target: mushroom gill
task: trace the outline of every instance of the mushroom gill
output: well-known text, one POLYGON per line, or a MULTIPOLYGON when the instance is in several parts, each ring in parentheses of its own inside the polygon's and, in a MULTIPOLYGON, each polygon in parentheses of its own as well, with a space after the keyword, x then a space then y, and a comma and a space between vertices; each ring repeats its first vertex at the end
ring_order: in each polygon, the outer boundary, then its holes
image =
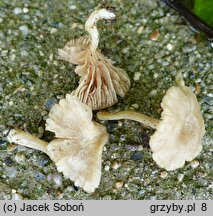
POLYGON ((100 50, 97 49, 99 42, 99 34, 96 25, 97 21, 104 19, 110 21, 115 19, 115 15, 113 11, 114 10, 103 8, 102 9, 94 11, 89 17, 85 24, 85 28, 89 35, 76 40, 72 40, 66 44, 64 48, 58 50, 60 58, 72 64, 77 65, 75 72, 81 77, 79 81, 79 85, 76 90, 73 91, 72 94, 78 97, 80 101, 89 106, 94 110, 102 109, 114 105, 118 100, 117 95, 124 97, 129 89, 130 85, 130 80, 128 76, 124 70, 120 68, 113 66, 113 62, 102 54, 100 50))
POLYGON ((138 121, 156 130, 150 139, 150 147, 152 152, 152 156, 154 160, 159 166, 168 170, 174 170, 185 165, 185 161, 192 161, 202 150, 202 138, 205 133, 205 128, 203 119, 197 99, 195 95, 185 84, 181 74, 178 73, 176 81, 178 86, 173 86, 168 89, 162 101, 161 106, 163 109, 160 120, 138 113, 131 111, 125 111, 117 113, 98 112, 97 117, 101 120, 114 120, 123 118, 138 121))
POLYGON ((76 186, 82 187, 87 192, 93 192, 99 185, 101 177, 101 164, 103 147, 106 143, 108 139, 108 135, 104 126, 101 125, 96 122, 92 121, 92 112, 91 108, 81 102, 75 97, 70 95, 66 95, 66 99, 59 100, 59 104, 53 105, 46 123, 46 129, 55 133, 56 139, 55 139, 49 143, 43 141, 26 132, 19 130, 11 130, 8 136, 9 141, 42 151, 48 155, 55 163, 58 171, 63 173, 66 178, 70 178, 74 182, 76 186))

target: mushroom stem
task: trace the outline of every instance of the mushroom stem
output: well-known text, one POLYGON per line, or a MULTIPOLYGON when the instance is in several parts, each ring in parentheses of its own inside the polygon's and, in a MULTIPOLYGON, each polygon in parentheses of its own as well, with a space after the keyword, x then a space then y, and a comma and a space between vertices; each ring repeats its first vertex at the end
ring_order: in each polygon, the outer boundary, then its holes
POLYGON ((114 113, 104 112, 98 112, 97 114, 97 118, 100 120, 111 120, 128 119, 133 120, 141 123, 154 129, 156 129, 157 125, 159 124, 160 120, 154 118, 143 114, 131 111, 123 111, 121 112, 114 113))
POLYGON ((45 153, 47 153, 47 147, 48 143, 39 139, 36 137, 28 133, 18 129, 12 129, 9 133, 7 137, 8 141, 13 142, 17 144, 21 145, 35 149, 39 150, 45 153))
POLYGON ((107 20, 111 20, 115 19, 115 14, 111 11, 104 8, 93 12, 89 17, 85 24, 85 28, 88 33, 90 34, 91 38, 91 45, 90 49, 91 51, 95 51, 97 49, 99 42, 99 34, 96 25, 97 21, 100 20, 104 19, 107 20))

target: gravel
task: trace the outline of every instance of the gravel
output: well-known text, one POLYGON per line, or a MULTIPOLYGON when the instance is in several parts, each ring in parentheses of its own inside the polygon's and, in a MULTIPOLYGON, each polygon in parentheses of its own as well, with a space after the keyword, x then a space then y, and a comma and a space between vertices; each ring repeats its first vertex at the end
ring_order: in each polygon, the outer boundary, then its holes
POLYGON ((203 149, 201 153, 194 161, 175 171, 168 172, 158 167, 153 160, 148 144, 150 137, 154 131, 130 120, 126 120, 102 122, 107 128, 110 137, 103 153, 102 176, 99 188, 92 194, 87 194, 81 189, 74 186, 73 182, 59 174, 51 160, 44 154, 35 150, 10 144, 6 141, 5 132, 12 127, 20 128, 37 135, 43 139, 48 141, 53 139, 53 135, 43 130, 49 110, 59 100, 76 88, 79 78, 74 72, 74 67, 58 59, 58 48, 62 48, 68 40, 85 35, 84 23, 89 14, 97 5, 97 1, 89 1, 85 5, 76 0, 49 1, 45 0, 38 0, 24 1, 20 0, 12 1, 2 0, 0 4, 0 136, 0 199, 7 199, 169 199, 213 199, 212 180, 213 149, 212 142, 213 135, 212 131, 213 127, 212 110, 213 99, 212 95, 213 71, 212 61, 213 57, 212 43, 203 39, 196 33, 191 31, 183 19, 174 11, 155 0, 128 1, 109 0, 110 4, 116 7, 118 18, 114 25, 110 26, 101 21, 98 25, 100 36, 100 48, 105 55, 114 61, 116 65, 126 70, 132 82, 130 90, 125 98, 119 98, 119 102, 107 110, 112 112, 135 109, 140 112, 159 118, 161 111, 160 102, 167 89, 173 85, 177 72, 182 72, 187 85, 196 93, 205 122, 206 134, 203 140, 203 149), (12 188, 17 192, 11 193, 12 188))

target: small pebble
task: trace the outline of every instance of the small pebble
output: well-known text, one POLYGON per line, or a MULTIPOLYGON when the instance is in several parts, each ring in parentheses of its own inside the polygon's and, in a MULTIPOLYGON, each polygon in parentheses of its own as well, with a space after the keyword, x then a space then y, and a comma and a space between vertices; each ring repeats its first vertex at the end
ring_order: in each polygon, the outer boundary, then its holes
POLYGON ((150 178, 149 180, 148 178, 144 180, 144 186, 145 186, 149 185, 151 181, 150 182, 150 178))
POLYGON ((125 141, 126 137, 126 135, 122 134, 120 137, 121 142, 122 141, 125 141))
POLYGON ((6 176, 10 178, 12 178, 16 176, 17 170, 15 167, 7 167, 6 172, 6 176))
POLYGON ((15 156, 15 158, 14 158, 17 163, 23 163, 26 159, 25 155, 21 153, 17 153, 15 156))
POLYGON ((6 56, 8 54, 8 50, 5 50, 1 51, 1 56, 6 56))
POLYGON ((117 129, 118 125, 118 123, 114 121, 110 121, 106 123, 108 124, 106 126, 109 131, 115 131, 113 130, 117 129))
POLYGON ((40 126, 38 128, 38 136, 36 137, 41 138, 43 135, 45 130, 44 127, 40 126))
POLYGON ((135 109, 139 109, 139 105, 135 103, 136 104, 132 104, 131 107, 133 107, 135 109))
POLYGON ((195 160, 193 160, 190 164, 193 169, 197 168, 199 165, 199 161, 195 160))
POLYGON ((106 195, 101 199, 106 200, 111 200, 112 199, 110 195, 106 195))
POLYGON ((12 200, 23 200, 23 196, 17 193, 13 193, 12 196, 12 200))
POLYGON ((41 51, 39 51, 39 55, 43 57, 44 55, 45 54, 41 51))
POLYGON ((75 29, 78 25, 78 23, 73 23, 71 27, 71 29, 75 29))
POLYGON ((204 178, 198 178, 198 184, 203 187, 206 187, 208 185, 208 181, 204 178))
POLYGON ((62 185, 62 174, 60 173, 53 173, 52 176, 52 178, 55 183, 57 187, 61 187, 62 185))
POLYGON ((29 32, 29 29, 27 25, 21 25, 19 28, 20 31, 22 32, 23 36, 27 36, 29 32))
POLYGON ((14 151, 17 146, 16 144, 9 144, 7 148, 7 151, 12 152, 10 151, 14 151))
POLYGON ((208 187, 208 188, 213 189, 213 183, 211 183, 208 187))
POLYGON ((138 192, 139 196, 143 196, 144 195, 146 191, 142 189, 143 190, 141 190, 138 192))
POLYGON ((116 152, 114 152, 111 156, 111 158, 116 159, 114 158, 119 158, 121 156, 116 152))
POLYGON ((11 61, 14 61, 16 57, 15 53, 14 55, 13 53, 10 57, 11 61))
POLYGON ((64 191, 68 192, 69 193, 75 191, 74 187, 70 186, 68 186, 64 191))
POLYGON ((8 166, 10 166, 13 162, 11 158, 10 157, 6 157, 4 160, 4 163, 8 166))
POLYGON ((154 97, 157 93, 157 89, 153 89, 155 90, 152 90, 149 94, 150 97, 154 97))
POLYGON ((160 177, 162 178, 166 178, 168 174, 168 172, 164 171, 160 173, 160 177))
POLYGON ((142 151, 143 150, 143 146, 142 145, 138 145, 138 151, 142 151))
POLYGON ((105 171, 109 171, 110 167, 109 165, 105 165, 104 169, 105 171))
POLYGON ((201 91, 201 85, 197 83, 195 85, 195 92, 194 92, 197 96, 201 91))
POLYGON ((76 9, 76 5, 71 5, 70 4, 69 9, 73 10, 76 9))
POLYGON ((24 57, 28 56, 28 52, 25 50, 23 50, 20 52, 21 56, 25 56, 24 57))
POLYGON ((52 61, 53 59, 53 54, 51 53, 49 57, 49 60, 52 61))
POLYGON ((49 98, 45 104, 45 108, 48 110, 50 110, 57 102, 58 104, 58 99, 54 97, 51 97, 50 100, 49 98))
POLYGON ((183 174, 178 174, 177 178, 180 183, 183 179, 184 177, 184 175, 183 174))
POLYGON ((117 189, 122 188, 124 184, 124 182, 123 181, 119 181, 115 183, 117 189))
POLYGON ((40 172, 36 171, 34 177, 36 180, 43 180, 47 177, 45 175, 40 172))
POLYGON ((158 73, 154 73, 154 76, 153 76, 155 79, 158 78, 159 74, 158 73))
POLYGON ((57 29, 56 28, 52 28, 50 31, 51 34, 53 34, 57 32, 57 29))
POLYGON ((141 152, 137 151, 135 151, 130 157, 131 160, 136 161, 144 159, 143 158, 143 154, 141 152))
POLYGON ((133 81, 139 81, 141 76, 141 73, 139 72, 135 72, 134 75, 133 79, 135 80, 133 81))
POLYGON ((29 20, 30 18, 31 17, 27 14, 26 14, 22 17, 26 20, 29 20))
POLYGON ((155 30, 151 33, 150 38, 150 39, 154 41, 158 40, 159 36, 160 36, 160 32, 157 30, 155 30))
POLYGON ((15 15, 21 14, 22 13, 22 9, 18 7, 16 7, 13 11, 15 15))
POLYGON ((116 170, 117 169, 121 166, 121 164, 116 162, 116 161, 112 164, 112 168, 116 170))
POLYGON ((29 11, 29 9, 27 8, 23 8, 23 13, 28 13, 29 11))
POLYGON ((168 44, 166 45, 168 46, 166 46, 169 51, 170 51, 174 48, 173 47, 170 43, 168 44))
POLYGON ((125 54, 127 54, 129 51, 129 47, 125 47, 127 48, 123 48, 122 52, 125 54))
POLYGON ((123 122, 122 121, 118 121, 118 126, 121 127, 123 126, 123 122))
POLYGON ((12 189, 11 191, 12 193, 16 193, 16 189, 12 189))
POLYGON ((41 114, 43 116, 45 116, 49 113, 46 111, 42 111, 41 114))
POLYGON ((13 101, 9 101, 9 105, 12 106, 13 105, 13 101))
POLYGON ((140 34, 144 31, 145 27, 144 26, 140 26, 137 30, 137 34, 140 34))
POLYGON ((117 189, 113 189, 112 192, 115 193, 117 192, 117 189))

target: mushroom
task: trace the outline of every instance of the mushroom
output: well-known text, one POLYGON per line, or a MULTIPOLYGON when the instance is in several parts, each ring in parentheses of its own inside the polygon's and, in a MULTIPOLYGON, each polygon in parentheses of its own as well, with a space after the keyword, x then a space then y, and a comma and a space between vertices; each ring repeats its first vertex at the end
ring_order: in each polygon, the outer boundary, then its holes
POLYGON ((101 120, 129 119, 141 122, 145 125, 156 129, 156 132, 151 136, 150 143, 150 147, 152 152, 152 156, 154 160, 160 167, 170 171, 184 166, 185 161, 191 161, 201 152, 202 146, 201 142, 205 132, 205 128, 199 105, 195 95, 188 87, 186 87, 181 74, 178 74, 176 79, 177 85, 169 88, 161 102, 161 106, 163 110, 161 116, 161 120, 156 119, 133 111, 127 111, 111 114, 113 113, 101 112, 97 113, 97 117, 101 120))
POLYGON ((105 127, 96 122, 92 121, 92 112, 91 108, 81 102, 75 97, 67 94, 65 99, 60 100, 59 104, 54 105, 50 111, 49 116, 46 122, 46 129, 55 133, 56 139, 49 143, 45 142, 26 132, 19 130, 12 129, 9 133, 8 138, 9 141, 42 151, 48 155, 55 163, 58 171, 63 173, 65 177, 70 179, 75 182, 75 185, 83 188, 87 192, 93 192, 99 185, 101 177, 101 164, 103 147, 108 140, 108 136, 105 127))
POLYGON ((124 70, 113 66, 113 62, 109 59, 104 56, 97 48, 99 43, 99 34, 96 25, 97 21, 104 19, 110 21, 114 20, 115 16, 114 11, 110 8, 102 8, 102 9, 94 11, 89 17, 85 24, 85 29, 90 35, 76 40, 72 40, 67 43, 64 48, 58 50, 60 58, 72 64, 78 65, 77 66, 74 72, 81 77, 79 81, 79 85, 76 90, 73 91, 72 94, 78 97, 80 101, 86 104, 92 108, 92 110, 96 110, 112 106, 114 104, 118 101, 117 95, 124 97, 130 86, 130 80, 128 76, 124 70))

